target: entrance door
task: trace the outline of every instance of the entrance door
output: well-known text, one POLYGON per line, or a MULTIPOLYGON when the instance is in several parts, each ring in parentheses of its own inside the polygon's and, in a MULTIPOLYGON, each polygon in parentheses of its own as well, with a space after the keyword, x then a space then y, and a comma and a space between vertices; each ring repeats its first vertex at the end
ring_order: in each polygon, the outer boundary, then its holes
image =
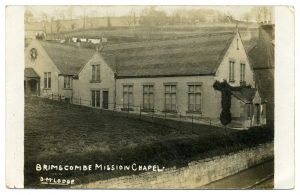
POLYGON ((32 95, 37 95, 37 87, 38 89, 37 81, 35 79, 31 79, 28 81, 29 93, 32 95))
POLYGON ((108 91, 103 91, 103 103, 102 108, 104 109, 108 109, 108 91))

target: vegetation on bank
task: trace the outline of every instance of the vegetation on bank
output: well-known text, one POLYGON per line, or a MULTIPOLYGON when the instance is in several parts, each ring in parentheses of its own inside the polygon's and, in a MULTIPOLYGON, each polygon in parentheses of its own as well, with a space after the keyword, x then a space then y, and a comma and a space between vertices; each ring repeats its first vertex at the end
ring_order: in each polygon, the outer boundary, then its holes
MULTIPOLYGON (((37 99, 30 100, 26 99, 25 114, 25 186, 32 187, 39 184, 39 176, 45 176, 45 172, 35 172, 35 166, 37 163, 42 164, 68 165, 111 164, 131 165, 133 163, 144 165, 155 164, 163 167, 177 167, 186 166, 189 162, 219 155, 223 155, 243 149, 256 146, 260 144, 273 141, 274 135, 273 125, 258 127, 253 127, 246 131, 236 131, 203 125, 201 129, 187 132, 183 132, 160 125, 119 116, 115 118, 110 115, 91 108, 83 108, 79 106, 72 105, 68 105, 58 102, 53 102, 49 100, 37 99)), ((76 178, 76 183, 85 183, 97 180, 110 178, 128 174, 136 174, 142 172, 107 171, 73 172, 64 172, 50 171, 46 173, 47 177, 53 177, 76 178)))

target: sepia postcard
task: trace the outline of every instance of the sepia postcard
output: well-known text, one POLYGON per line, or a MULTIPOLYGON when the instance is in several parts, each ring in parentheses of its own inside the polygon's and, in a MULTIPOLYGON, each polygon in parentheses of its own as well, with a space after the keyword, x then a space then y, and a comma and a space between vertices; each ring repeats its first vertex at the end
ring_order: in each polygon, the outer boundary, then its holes
POLYGON ((289 189, 294 188, 294 9, 287 6, 170 6, 162 6, 80 5, 33 6, 6 6, 6 184, 8 188, 137 189, 289 189))

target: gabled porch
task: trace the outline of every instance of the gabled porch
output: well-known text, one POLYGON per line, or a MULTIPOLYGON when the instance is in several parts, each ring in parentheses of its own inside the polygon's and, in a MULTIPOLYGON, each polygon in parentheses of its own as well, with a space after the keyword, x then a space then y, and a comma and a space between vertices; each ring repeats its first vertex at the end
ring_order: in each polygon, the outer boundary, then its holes
POLYGON ((240 126, 246 128, 253 126, 258 126, 266 124, 266 103, 262 101, 262 100, 256 88, 242 88, 241 90, 237 91, 232 91, 232 97, 233 101, 235 101, 239 102, 239 109, 234 110, 233 113, 233 118, 232 125, 240 126), (235 113, 238 112, 239 114, 235 113))
POLYGON ((39 96, 40 94, 40 78, 33 68, 25 68, 24 75, 24 92, 25 96, 30 96, 34 95, 35 96, 39 96))

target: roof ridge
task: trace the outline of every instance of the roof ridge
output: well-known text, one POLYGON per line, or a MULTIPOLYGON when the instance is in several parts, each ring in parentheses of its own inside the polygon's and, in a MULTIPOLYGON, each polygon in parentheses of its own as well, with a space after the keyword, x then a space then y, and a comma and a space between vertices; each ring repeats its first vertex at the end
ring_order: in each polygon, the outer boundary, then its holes
POLYGON ((86 47, 78 47, 77 45, 73 44, 69 44, 59 43, 54 41, 42 40, 37 40, 42 43, 43 43, 56 45, 67 48, 68 46, 69 48, 82 49, 91 51, 95 51, 93 49, 86 47))

